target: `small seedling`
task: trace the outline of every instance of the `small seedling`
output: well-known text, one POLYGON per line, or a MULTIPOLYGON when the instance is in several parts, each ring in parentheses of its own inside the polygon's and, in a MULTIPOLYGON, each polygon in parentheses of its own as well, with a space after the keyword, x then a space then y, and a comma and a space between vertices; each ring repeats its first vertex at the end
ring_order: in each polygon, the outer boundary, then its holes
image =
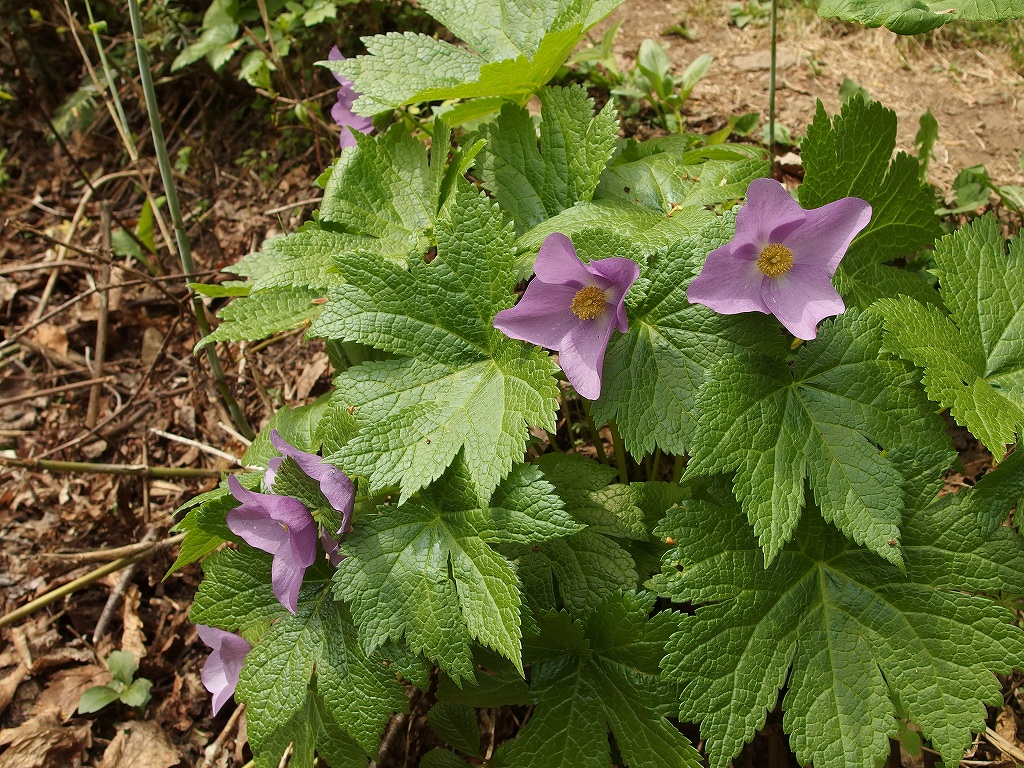
POLYGON ((134 708, 141 709, 150 701, 152 682, 145 678, 133 679, 139 665, 133 654, 125 651, 113 651, 105 662, 113 678, 109 684, 91 687, 82 694, 78 707, 78 714, 86 714, 98 711, 116 700, 134 708))

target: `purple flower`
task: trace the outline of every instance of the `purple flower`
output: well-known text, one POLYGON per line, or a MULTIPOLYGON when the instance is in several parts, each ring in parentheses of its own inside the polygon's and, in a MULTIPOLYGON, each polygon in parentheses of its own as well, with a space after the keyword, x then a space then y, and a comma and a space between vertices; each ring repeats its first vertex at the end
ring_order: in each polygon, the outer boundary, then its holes
POLYGON ((626 293, 639 275, 638 265, 628 258, 614 257, 583 264, 569 238, 562 233, 553 233, 544 240, 534 265, 535 275, 518 304, 513 308, 499 312, 494 319, 494 327, 511 337, 559 351, 559 362, 569 381, 581 396, 593 400, 600 396, 603 360, 613 327, 625 334, 628 326, 624 303, 626 293))
POLYGON ((752 181, 747 190, 747 202, 737 214, 735 238, 709 254, 703 268, 687 289, 689 302, 702 304, 721 314, 734 314, 751 311, 774 314, 790 333, 801 339, 815 339, 818 324, 823 318, 841 314, 846 305, 830 281, 855 236, 869 223, 872 213, 871 206, 861 198, 847 197, 813 210, 803 210, 779 182, 765 177, 752 181))
MULTIPOLYGON (((372 133, 373 129, 372 118, 355 114, 351 108, 360 95, 354 90, 353 83, 347 78, 335 72, 334 75, 340 85, 337 96, 337 101, 331 111, 332 119, 341 127, 340 144, 342 149, 357 144, 352 131, 356 131, 366 134, 372 133)), ((341 61, 346 58, 335 45, 329 53, 328 61, 341 61)))
POLYGON ((314 561, 316 555, 317 525, 311 514, 301 502, 291 497, 257 493, 244 488, 233 474, 227 479, 231 494, 242 503, 227 513, 226 520, 229 529, 251 546, 273 555, 271 578, 274 595, 291 614, 296 612, 298 594, 305 571, 314 561))
POLYGON ((337 566, 343 558, 339 553, 339 544, 335 537, 349 531, 355 496, 355 488, 350 478, 340 470, 316 455, 304 452, 287 443, 276 430, 271 430, 270 436, 271 444, 283 455, 270 459, 264 480, 267 486, 272 490, 277 470, 285 457, 293 458, 305 474, 319 483, 321 491, 333 508, 342 513, 341 524, 336 533, 332 535, 325 529, 320 531, 320 541, 332 565, 337 566))
POLYGON ((252 645, 242 637, 226 631, 205 625, 196 625, 200 639, 212 650, 202 670, 201 677, 204 687, 213 695, 212 708, 215 716, 229 699, 233 696, 246 655, 252 649, 252 645))

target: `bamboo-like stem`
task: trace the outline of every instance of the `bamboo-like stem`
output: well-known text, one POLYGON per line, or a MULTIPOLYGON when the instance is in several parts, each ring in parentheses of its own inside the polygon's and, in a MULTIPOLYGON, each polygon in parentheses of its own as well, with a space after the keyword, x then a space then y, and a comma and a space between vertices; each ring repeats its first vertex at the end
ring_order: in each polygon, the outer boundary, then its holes
MULTIPOLYGON (((60 553, 41 553, 37 556, 46 559, 63 562, 70 562, 76 565, 81 565, 89 563, 105 563, 132 556, 151 549, 153 545, 153 541, 145 541, 118 547, 84 552, 60 553)), ((167 541, 177 543, 183 540, 185 534, 181 533, 167 541)))
MULTIPOLYGON (((94 366, 93 373, 96 378, 103 377, 106 357, 109 315, 109 293, 111 269, 109 264, 104 264, 101 269, 100 282, 104 289, 99 291, 99 307, 94 355, 94 366)), ((98 419, 102 384, 97 383, 90 390, 85 424, 89 428, 95 427, 98 419)), ((105 200, 101 204, 101 233, 104 252, 110 253, 111 245, 111 207, 109 201, 105 200)))
POLYGON ((54 472, 108 474, 127 476, 141 476, 151 478, 182 478, 215 477, 238 470, 225 469, 185 467, 148 466, 144 464, 107 464, 28 458, 15 458, 0 456, 0 466, 15 467, 54 472))
POLYGON ((22 619, 64 597, 92 584, 108 575, 134 563, 146 559, 155 551, 180 543, 184 538, 184 533, 159 542, 155 542, 148 548, 133 555, 115 560, 47 593, 0 618, 0 628, 8 626, 22 619))
POLYGON ((610 421, 609 425, 613 446, 615 450, 616 461, 619 474, 620 482, 625 483, 629 483, 627 461, 625 448, 620 434, 614 421, 610 421))
POLYGON ((770 69, 769 92, 769 150, 773 165, 776 153, 775 138, 775 121, 776 105, 775 101, 776 87, 777 43, 777 28, 778 0, 771 0, 770 27, 770 69))
MULTIPOLYGON (((193 281, 195 272, 188 238, 185 229, 177 196, 168 152, 159 117, 158 107, 152 75, 149 68, 148 57, 142 45, 143 34, 138 0, 128 0, 129 11, 136 53, 155 150, 168 208, 173 224, 178 253, 186 284, 193 281)), ((255 434, 230 391, 214 345, 207 345, 205 349, 218 391, 239 431, 251 440, 255 434)), ((196 321, 201 337, 205 338, 211 331, 200 296, 192 291, 192 300, 196 321)))

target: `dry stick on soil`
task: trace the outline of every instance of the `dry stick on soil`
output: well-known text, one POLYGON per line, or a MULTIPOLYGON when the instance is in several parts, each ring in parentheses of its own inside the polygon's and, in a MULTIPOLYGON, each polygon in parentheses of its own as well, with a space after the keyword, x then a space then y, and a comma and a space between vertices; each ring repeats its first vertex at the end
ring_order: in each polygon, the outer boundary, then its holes
POLYGON ((133 544, 107 549, 75 553, 40 553, 36 556, 52 561, 57 561, 75 567, 91 563, 104 563, 135 555, 151 548, 151 542, 133 544))
POLYGON ((215 763, 219 757, 227 738, 233 733, 236 728, 245 709, 245 703, 238 705, 226 724, 214 742, 206 748, 204 757, 197 768, 211 768, 215 763))
POLYGON ((151 427, 150 431, 160 436, 170 440, 198 448, 199 450, 218 457, 222 458, 231 462, 238 466, 242 466, 240 459, 228 453, 198 441, 151 427))
MULTIPOLYGON (((99 308, 94 356, 94 376, 102 378, 105 362, 109 316, 109 295, 111 272, 109 263, 102 265, 100 279, 103 288, 99 293, 99 308)), ((109 201, 104 200, 101 205, 101 228, 103 249, 106 253, 110 253, 111 243, 111 211, 109 201)), ((89 428, 95 427, 98 417, 101 389, 101 385, 97 384, 90 390, 85 424, 89 428)))
MULTIPOLYGON (((155 90, 146 52, 142 45, 143 29, 137 0, 129 0, 128 4, 137 61, 145 97, 145 104, 148 115, 167 205, 173 223, 178 254, 184 274, 186 284, 194 279, 194 269, 189 242, 182 218, 170 162, 160 120, 155 90)), ((232 420, 241 433, 252 439, 256 436, 229 388, 214 345, 205 346, 209 365, 222 400, 228 409, 232 420)), ((202 337, 209 335, 211 331, 200 295, 192 292, 192 300, 196 323, 202 337)))
POLYGON ((179 535, 150 544, 148 548, 134 555, 116 560, 47 593, 0 618, 0 628, 8 626, 22 619, 64 597, 92 584, 106 576, 136 562, 140 561, 161 550, 178 544, 184 540, 185 534, 179 535))
POLYGON ((58 394, 89 387, 99 386, 105 383, 111 382, 116 378, 113 376, 107 376, 99 378, 93 378, 82 381, 51 387, 46 389, 29 392, 7 398, 0 399, 0 408, 9 405, 39 397, 43 397, 58 394))
MULTIPOLYGON (((93 645, 97 644, 105 632, 121 598, 134 577, 139 565, 139 560, 127 566, 110 594, 98 620, 92 638, 93 645)), ((158 532, 155 527, 149 526, 144 537, 140 543, 149 544, 156 536, 158 532)))
POLYGON ((1004 738, 991 728, 986 728, 984 735, 991 744, 1019 764, 1024 763, 1024 751, 1018 746, 1004 738))

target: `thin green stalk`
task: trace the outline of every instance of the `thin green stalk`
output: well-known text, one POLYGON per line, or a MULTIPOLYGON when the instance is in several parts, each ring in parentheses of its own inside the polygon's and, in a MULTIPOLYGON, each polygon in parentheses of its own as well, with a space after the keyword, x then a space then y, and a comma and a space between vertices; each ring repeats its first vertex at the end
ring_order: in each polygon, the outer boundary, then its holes
POLYGON ((585 398, 582 402, 587 424, 594 443, 595 450, 599 461, 604 464, 609 464, 608 458, 604 449, 603 443, 599 432, 592 417, 589 402, 585 398))
POLYGON ((625 483, 629 483, 626 453, 624 444, 614 421, 610 421, 609 425, 613 446, 615 450, 616 460, 619 474, 620 482, 625 483))
POLYGON ((777 22, 778 0, 772 0, 771 4, 770 25, 770 71, 769 94, 769 149, 773 164, 776 152, 775 141, 775 123, 776 105, 775 101, 776 87, 777 41, 777 22))
MULTIPOLYGON (((562 411, 564 415, 572 449, 574 453, 577 452, 577 442, 568 404, 569 404, 568 399, 563 392, 562 403, 562 411)), ((553 447, 555 445, 552 441, 553 447)))
POLYGON ((657 476, 663 455, 660 447, 657 447, 654 452, 651 464, 651 469, 647 476, 647 480, 658 480, 657 476))
POLYGON ((217 477, 236 470, 223 470, 211 468, 177 467, 149 466, 142 464, 135 465, 125 464, 103 464, 84 462, 61 461, 29 458, 25 459, 4 457, 0 456, 0 466, 18 467, 55 472, 107 474, 161 478, 217 477))
MULTIPOLYGON (((175 232, 175 238, 186 284, 194 281, 195 272, 190 247, 177 196, 168 152, 159 118, 158 106, 147 54, 142 45, 142 27, 138 0, 128 0, 129 10, 137 59, 156 153, 167 204, 175 232)), ((254 438, 255 434, 231 393, 215 350, 215 345, 206 345, 205 350, 220 395, 230 413, 235 426, 242 435, 250 439, 254 438)), ((196 293, 192 291, 192 301, 197 324, 201 337, 205 338, 211 331, 201 299, 196 293)))
POLYGON ((100 38, 89 0, 85 0, 85 5, 89 21, 89 28, 92 33, 94 41, 104 73, 112 102, 119 118, 118 130, 122 135, 122 140, 130 152, 134 147, 129 130, 129 125, 116 85, 113 73, 100 38))
POLYGON ((677 484, 680 482, 681 476, 684 470, 684 457, 681 455, 677 455, 674 460, 672 476, 672 482, 677 484))

